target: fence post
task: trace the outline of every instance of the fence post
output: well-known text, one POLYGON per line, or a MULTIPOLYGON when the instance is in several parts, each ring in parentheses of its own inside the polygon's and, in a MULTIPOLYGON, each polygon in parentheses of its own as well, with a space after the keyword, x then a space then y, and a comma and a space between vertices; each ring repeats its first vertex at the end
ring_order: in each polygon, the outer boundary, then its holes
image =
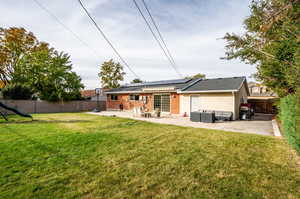
POLYGON ((36 111, 37 107, 37 100, 34 100, 34 113, 37 113, 37 109, 36 111))

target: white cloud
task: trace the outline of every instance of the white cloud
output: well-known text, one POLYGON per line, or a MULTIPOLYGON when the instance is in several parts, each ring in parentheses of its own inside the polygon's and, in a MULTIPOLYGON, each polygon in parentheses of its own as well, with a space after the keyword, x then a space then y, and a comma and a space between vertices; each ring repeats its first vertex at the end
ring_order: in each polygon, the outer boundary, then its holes
MULTIPOLYGON (((148 5, 162 32, 181 72, 189 75, 201 72, 207 74, 208 77, 239 76, 248 76, 255 72, 255 67, 241 63, 237 60, 229 61, 218 59, 224 55, 224 40, 216 40, 228 32, 242 32, 242 20, 249 14, 248 6, 251 0, 231 0, 223 1, 219 0, 205 1, 192 0, 188 1, 176 0, 169 1, 157 0, 147 0, 148 5)), ((69 53, 73 62, 74 69, 82 78, 87 88, 99 87, 99 80, 98 76, 99 66, 102 62, 111 58, 118 60, 111 49, 94 27, 76 1, 72 0, 55 0, 51 1, 43 0, 37 0, 44 5, 93 49, 97 55, 79 41, 52 18, 35 4, 33 0, 12 0, 6 1, 2 0, 0 10, 1 15, 0 24, 4 27, 18 26, 23 27, 32 32, 41 40, 49 43, 57 49, 69 53)), ((112 42, 138 75, 147 81, 154 80, 178 78, 153 38, 131 0, 82 0, 112 42)), ((127 74, 125 81, 128 82, 135 77, 126 69, 127 74)))

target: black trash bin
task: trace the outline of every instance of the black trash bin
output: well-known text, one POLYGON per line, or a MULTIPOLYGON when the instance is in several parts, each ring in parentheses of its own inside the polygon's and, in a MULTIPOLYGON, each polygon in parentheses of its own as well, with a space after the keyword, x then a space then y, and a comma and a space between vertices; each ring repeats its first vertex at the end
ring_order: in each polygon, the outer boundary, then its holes
POLYGON ((201 112, 191 112, 190 117, 190 121, 195 122, 200 122, 201 120, 201 112))

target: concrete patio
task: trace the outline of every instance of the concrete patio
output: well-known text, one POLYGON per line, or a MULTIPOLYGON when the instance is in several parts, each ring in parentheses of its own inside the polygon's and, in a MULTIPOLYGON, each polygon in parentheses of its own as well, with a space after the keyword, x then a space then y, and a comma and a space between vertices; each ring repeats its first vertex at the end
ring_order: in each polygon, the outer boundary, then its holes
POLYGON ((188 117, 173 116, 167 115, 160 118, 154 118, 134 117, 132 112, 124 111, 104 111, 96 113, 94 112, 89 112, 89 114, 104 116, 113 116, 125 118, 129 118, 137 120, 141 120, 151 122, 165 124, 169 124, 181 126, 212 129, 228 131, 237 132, 248 133, 273 136, 272 115, 260 114, 256 114, 252 120, 248 121, 221 121, 214 123, 209 123, 191 122, 188 117))

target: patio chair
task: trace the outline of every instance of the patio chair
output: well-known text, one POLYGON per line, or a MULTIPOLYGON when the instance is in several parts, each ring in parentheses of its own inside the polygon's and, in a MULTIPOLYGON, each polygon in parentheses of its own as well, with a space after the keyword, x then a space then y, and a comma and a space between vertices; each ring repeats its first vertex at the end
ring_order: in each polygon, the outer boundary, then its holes
POLYGON ((134 107, 133 110, 134 116, 137 117, 143 117, 144 116, 144 112, 141 107, 134 107))
POLYGON ((135 118, 138 114, 137 109, 135 106, 133 109, 133 115, 135 118))
POLYGON ((157 109, 153 110, 151 115, 154 117, 160 117, 161 113, 159 108, 155 108, 157 109))
POLYGON ((143 108, 141 107, 139 107, 138 110, 138 116, 143 117, 145 116, 145 112, 143 108))

